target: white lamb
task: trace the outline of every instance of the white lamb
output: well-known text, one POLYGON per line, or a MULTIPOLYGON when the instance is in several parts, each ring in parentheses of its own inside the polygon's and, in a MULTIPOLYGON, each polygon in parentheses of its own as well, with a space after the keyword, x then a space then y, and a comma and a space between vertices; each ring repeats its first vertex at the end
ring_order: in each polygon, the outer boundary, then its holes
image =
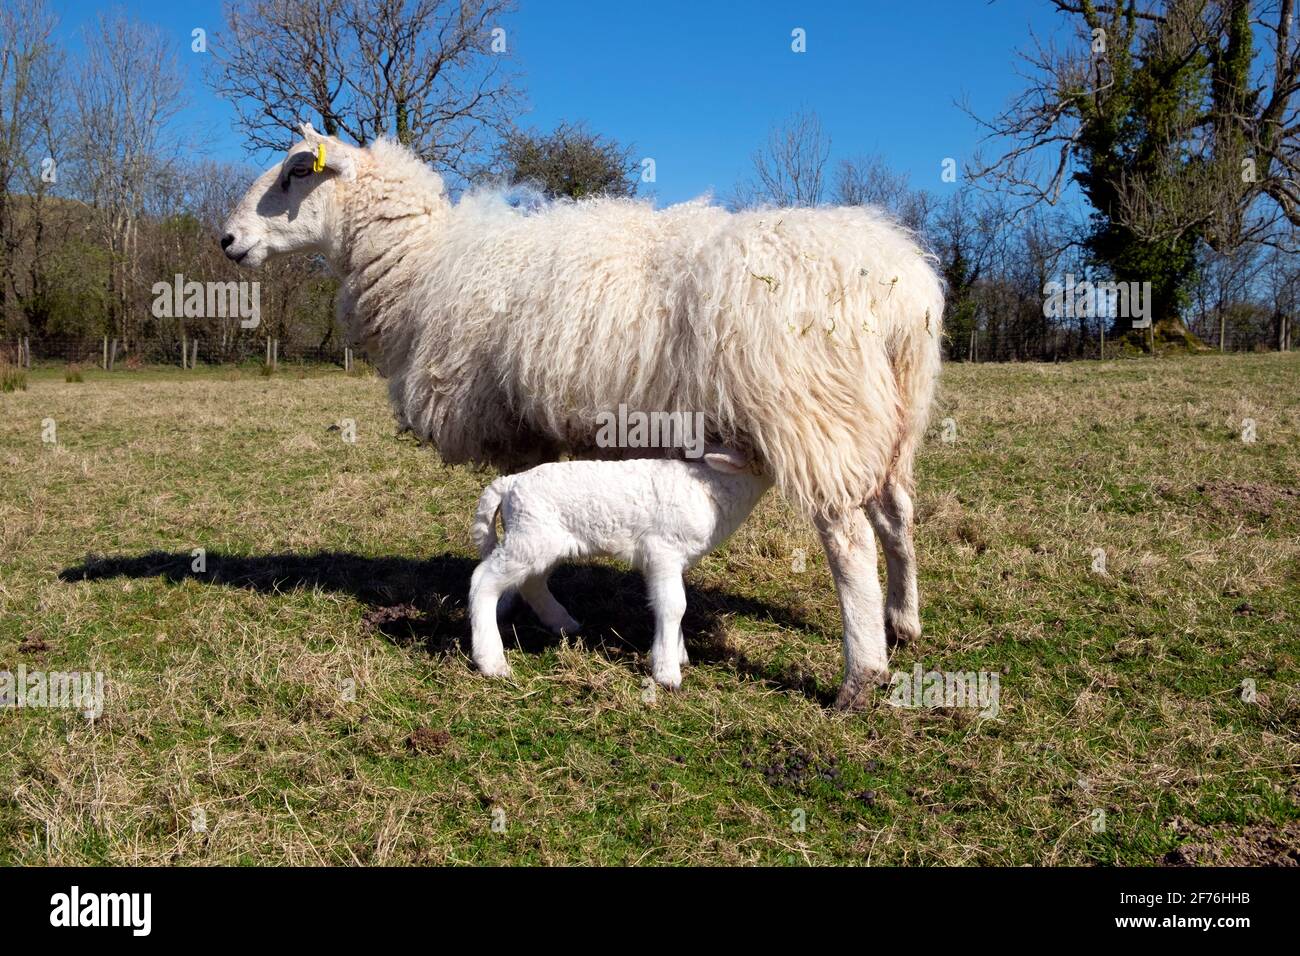
POLYGON ((708 452, 701 461, 642 459, 622 461, 572 461, 546 464, 491 482, 480 498, 472 533, 483 560, 473 574, 470 592, 473 660, 482 674, 505 677, 510 673, 496 619, 500 598, 516 588, 544 625, 557 632, 576 633, 579 625, 551 593, 546 582, 552 569, 562 561, 595 556, 624 560, 643 573, 656 619, 651 657, 652 676, 659 684, 678 690, 687 654, 680 624, 686 605, 682 574, 731 535, 770 486, 771 480, 753 473, 740 456, 726 452, 708 452), (498 512, 505 530, 504 541, 498 547, 495 526, 498 512))

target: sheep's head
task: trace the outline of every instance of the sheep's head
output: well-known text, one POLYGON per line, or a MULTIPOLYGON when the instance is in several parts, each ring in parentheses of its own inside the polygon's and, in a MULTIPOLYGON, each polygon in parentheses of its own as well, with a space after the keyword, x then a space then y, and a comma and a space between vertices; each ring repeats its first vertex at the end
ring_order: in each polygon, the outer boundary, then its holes
POLYGON ((297 252, 317 252, 329 255, 333 252, 336 198, 339 180, 354 180, 360 150, 314 131, 308 122, 300 127, 303 139, 292 146, 284 160, 261 175, 240 201, 225 223, 221 245, 229 259, 249 267, 258 267, 269 258, 297 252))

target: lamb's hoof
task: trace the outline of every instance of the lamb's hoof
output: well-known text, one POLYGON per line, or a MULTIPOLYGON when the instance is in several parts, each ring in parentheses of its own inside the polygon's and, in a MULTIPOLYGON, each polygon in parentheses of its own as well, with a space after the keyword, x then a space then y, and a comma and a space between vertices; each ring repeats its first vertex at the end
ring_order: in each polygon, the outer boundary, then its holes
POLYGON ((475 662, 479 672, 485 676, 496 678, 507 678, 511 676, 511 669, 503 656, 502 658, 496 661, 482 662, 475 662))
POLYGON ((679 668, 672 671, 666 669, 662 671, 652 668, 652 676, 656 683, 661 687, 666 690, 675 692, 681 690, 682 676, 679 668))
POLYGON ((561 634, 569 636, 577 635, 581 629, 581 623, 571 618, 568 618, 557 623, 553 623, 548 627, 557 635, 561 634))
POLYGON ((891 650, 912 645, 920 640, 921 633, 921 626, 919 620, 913 619, 909 620, 903 619, 894 620, 891 616, 886 616, 885 625, 885 632, 887 647, 891 650))
POLYGON ((890 678, 888 672, 874 671, 866 671, 859 674, 845 676, 833 706, 838 710, 849 712, 866 710, 873 701, 875 690, 888 686, 890 678))

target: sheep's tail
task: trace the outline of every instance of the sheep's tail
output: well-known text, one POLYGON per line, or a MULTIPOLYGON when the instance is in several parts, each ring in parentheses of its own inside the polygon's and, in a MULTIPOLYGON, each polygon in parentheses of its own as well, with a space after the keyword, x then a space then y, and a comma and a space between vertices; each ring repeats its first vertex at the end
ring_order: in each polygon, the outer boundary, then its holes
POLYGON ((894 459, 889 478, 910 494, 914 489, 913 467, 916 453, 927 427, 940 371, 944 292, 942 281, 931 271, 933 289, 923 296, 919 314, 909 316, 892 345, 889 356, 897 387, 899 424, 894 459))
POLYGON ((474 520, 471 526, 471 535, 481 558, 485 558, 493 552, 497 544, 496 521, 502 499, 508 489, 509 483, 507 476, 492 481, 480 496, 474 520))

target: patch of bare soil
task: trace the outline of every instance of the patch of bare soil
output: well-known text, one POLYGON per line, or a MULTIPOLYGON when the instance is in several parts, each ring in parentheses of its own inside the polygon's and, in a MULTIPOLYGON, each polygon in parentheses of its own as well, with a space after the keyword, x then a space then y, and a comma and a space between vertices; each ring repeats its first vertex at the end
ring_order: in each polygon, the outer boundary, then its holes
POLYGON ((1166 854, 1161 861, 1168 866, 1300 866, 1300 821, 1291 821, 1281 826, 1268 824, 1244 826, 1221 824, 1205 827, 1176 818, 1175 824, 1179 832, 1187 835, 1188 841, 1166 854))
POLYGON ((1259 482, 1240 481, 1211 481, 1197 485, 1197 490, 1208 498, 1214 507, 1222 511, 1260 515, 1268 518, 1280 507, 1293 507, 1300 504, 1300 489, 1277 486, 1259 482))
POLYGON ((27 654, 38 654, 49 650, 49 643, 37 634, 30 634, 25 637, 23 641, 19 646, 19 652, 27 654))
POLYGON ((362 616, 363 627, 372 631, 383 630, 389 625, 411 622, 420 618, 422 612, 413 604, 406 603, 394 605, 377 607, 365 611, 362 616))
POLYGON ((406 740, 407 747, 414 753, 439 753, 444 750, 451 741, 451 734, 445 729, 436 730, 431 727, 423 726, 416 729, 406 740))

